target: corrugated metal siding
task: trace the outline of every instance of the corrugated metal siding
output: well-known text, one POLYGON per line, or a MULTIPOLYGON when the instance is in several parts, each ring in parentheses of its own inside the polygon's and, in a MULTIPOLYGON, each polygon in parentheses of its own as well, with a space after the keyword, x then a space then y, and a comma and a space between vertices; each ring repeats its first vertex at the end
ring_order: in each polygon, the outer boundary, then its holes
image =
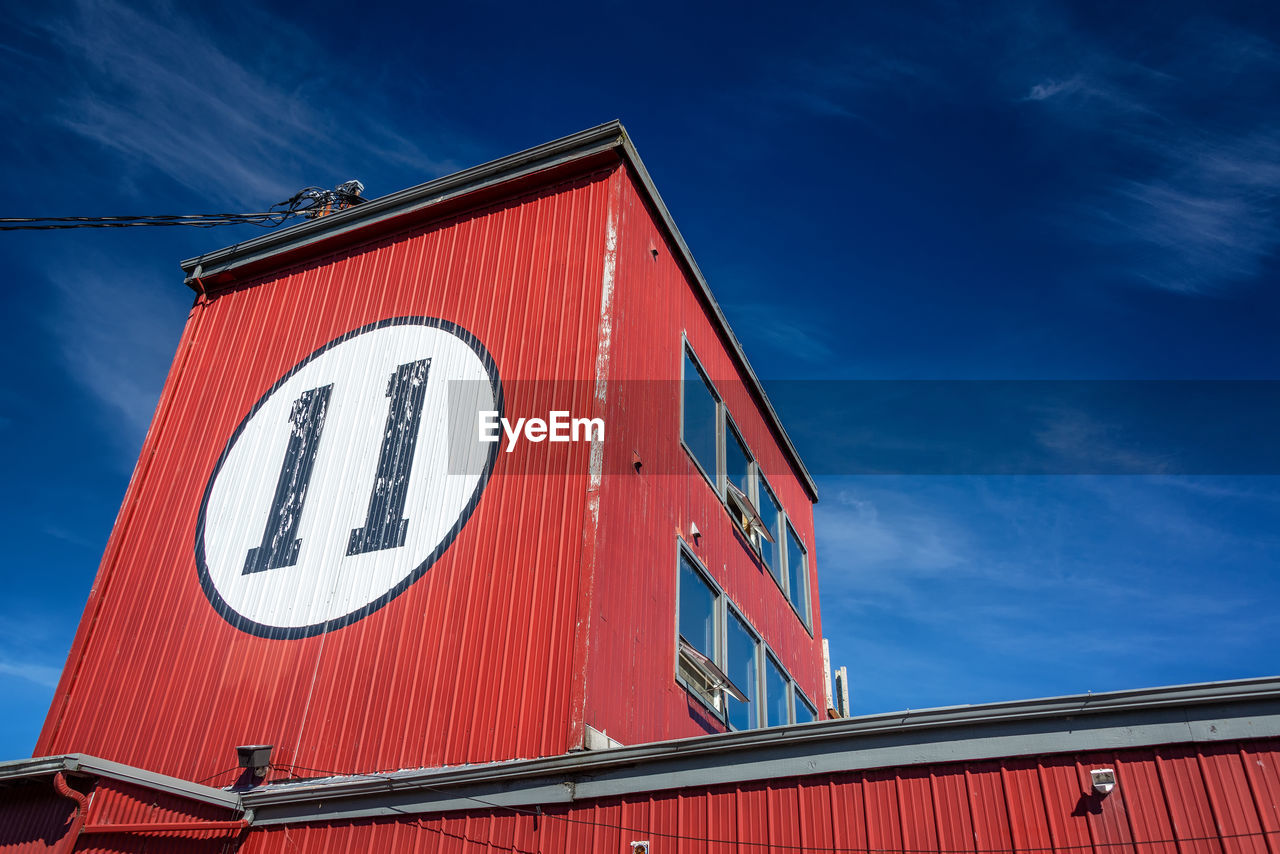
POLYGON ((70 828, 74 810, 74 802, 57 794, 50 779, 46 778, 0 787, 0 853, 5 854, 32 854, 55 851, 70 828))
MULTIPOLYGON (((471 330, 495 358, 510 412, 533 414, 546 410, 545 391, 515 381, 551 376, 588 381, 594 374, 608 172, 601 172, 426 226, 216 294, 193 310, 36 753, 84 752, 188 779, 203 779, 235 765, 235 744, 275 743, 277 765, 296 766, 297 774, 426 766, 562 753, 574 743, 570 682, 585 494, 585 445, 523 445, 512 455, 501 454, 476 511, 443 557, 415 584, 376 613, 336 631, 295 640, 272 640, 238 631, 214 612, 199 583, 193 556, 197 517, 206 483, 232 432, 263 393, 301 359, 341 334, 387 317, 430 314, 471 330), (511 472, 553 466, 562 476, 526 477, 511 472)), ((582 411, 588 398, 563 401, 582 411)))
POLYGON ((81 833, 74 850, 83 854, 154 851, 219 852, 229 843, 233 844, 239 832, 220 830, 190 831, 168 831, 152 833, 126 832, 104 832, 102 828, 112 825, 179 823, 234 820, 240 817, 231 811, 113 780, 101 780, 96 787, 85 825, 96 832, 81 833))
POLYGON ((651 854, 746 851, 769 852, 830 851, 841 852, 983 854, 1160 852, 1239 851, 1275 854, 1278 842, 1276 822, 1280 789, 1280 743, 1271 740, 1197 747, 1189 746, 1085 754, 828 775, 628 797, 546 808, 541 816, 500 811, 402 821, 393 820, 253 830, 242 849, 245 854, 347 850, 561 852, 565 851, 622 852, 631 840, 649 839, 651 854), (1092 795, 1088 772, 1097 767, 1114 767, 1118 786, 1104 799, 1092 795))
POLYGON ((724 728, 675 681, 676 537, 689 538, 691 523, 703 533, 694 551, 822 714, 824 697, 812 504, 778 444, 685 271, 674 258, 640 194, 627 176, 621 174, 620 202, 607 420, 610 431, 601 490, 598 556, 587 667, 586 722, 627 745, 695 735, 724 728), (679 389, 684 331, 808 549, 814 634, 810 636, 777 586, 736 533, 727 510, 680 444, 679 389), (643 463, 639 474, 630 470, 633 450, 643 463))
POLYGON ((96 785, 86 820, 86 825, 96 827, 105 825, 234 820, 240 817, 236 812, 216 806, 189 800, 151 789, 114 780, 102 780, 96 785))

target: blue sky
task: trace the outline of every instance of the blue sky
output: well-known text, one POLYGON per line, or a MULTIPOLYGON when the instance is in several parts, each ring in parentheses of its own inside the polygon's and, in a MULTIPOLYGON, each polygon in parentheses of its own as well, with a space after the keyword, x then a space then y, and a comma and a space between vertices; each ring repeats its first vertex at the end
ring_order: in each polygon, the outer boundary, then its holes
MULTIPOLYGON (((759 373, 771 384, 792 380, 1278 380, 1280 197, 1280 20, 1262 4, 841 4, 809 7, 600 4, 565 10, 485 4, 370 9, 367 4, 139 4, 93 1, 2 7, 4 216, 257 211, 308 185, 330 186, 355 176, 378 196, 614 118, 622 118, 759 373)), ((1154 466, 1150 475, 819 475, 818 548, 824 622, 836 663, 850 667, 857 713, 1271 674, 1280 644, 1280 484, 1273 475, 1169 474, 1154 466)), ((4 466, 0 529, 9 548, 0 571, 0 758, 30 753, 190 303, 176 261, 257 233, 223 228, 1 234, 4 381, 0 386, 4 466)), ((1049 438, 1107 457, 1108 431, 1064 419, 1049 438)))

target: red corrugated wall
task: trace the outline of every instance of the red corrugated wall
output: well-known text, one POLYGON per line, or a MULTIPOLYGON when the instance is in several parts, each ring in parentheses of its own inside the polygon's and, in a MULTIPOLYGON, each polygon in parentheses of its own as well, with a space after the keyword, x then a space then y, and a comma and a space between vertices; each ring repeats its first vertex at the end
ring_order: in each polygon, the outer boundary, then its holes
MULTIPOLYGON (((202 590, 192 554, 202 496, 220 454, 246 413, 298 361, 343 333, 389 317, 420 314, 443 318, 472 332, 494 357, 511 413, 546 412, 546 387, 517 381, 550 377, 587 380, 569 388, 566 409, 586 410, 593 376, 610 167, 280 272, 216 293, 194 306, 35 753, 82 752, 197 781, 236 766, 235 744, 275 743, 274 761, 304 774, 426 766, 564 753, 574 743, 580 716, 571 700, 571 677, 585 493, 586 445, 526 445, 498 460, 474 514, 431 570, 388 605, 345 628, 295 640, 270 639, 239 631, 215 612, 202 590), (532 477, 517 473, 527 465, 564 474, 532 477)), ((225 786, 235 771, 209 781, 225 786)))
POLYGON ((632 840, 649 840, 651 854, 719 854, 723 852, 946 852, 950 854, 1004 854, 1046 852, 1093 854, 1275 854, 1280 848, 1280 741, 1263 741, 1177 746, 822 775, 695 790, 679 790, 545 808, 541 816, 502 810, 408 820, 383 820, 254 829, 241 850, 246 854, 381 850, 403 852, 624 852, 632 840), (1100 766, 1116 769, 1117 788, 1105 799, 1092 795, 1089 771, 1100 766))
POLYGON ((613 330, 608 362, 609 395, 606 421, 612 431, 601 481, 599 544, 587 668, 586 722, 627 745, 690 736, 725 728, 674 680, 677 537, 683 538, 822 713, 825 704, 812 503, 765 418, 688 273, 674 255, 630 175, 623 175, 619 194, 616 271, 612 301, 613 330), (680 444, 679 399, 683 355, 682 332, 696 352, 809 551, 809 573, 814 633, 807 631, 768 572, 738 534, 725 506, 680 444), (631 470, 633 450, 643 462, 638 473, 631 470), (689 537, 692 523, 703 533, 696 541, 689 537))

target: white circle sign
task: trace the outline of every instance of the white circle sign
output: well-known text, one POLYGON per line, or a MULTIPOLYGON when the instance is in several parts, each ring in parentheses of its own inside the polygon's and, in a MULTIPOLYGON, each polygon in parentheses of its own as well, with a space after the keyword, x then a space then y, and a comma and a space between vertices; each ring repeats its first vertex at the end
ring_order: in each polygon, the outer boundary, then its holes
POLYGON ((231 437, 209 480, 200 511, 195 552, 201 583, 212 604, 226 620, 243 631, 273 639, 307 637, 345 626, 377 610, 406 589, 442 555, 473 512, 493 466, 497 445, 476 443, 477 412, 502 410, 501 386, 492 357, 471 333, 447 321, 426 317, 396 317, 356 329, 325 345, 292 368, 255 404, 231 437))

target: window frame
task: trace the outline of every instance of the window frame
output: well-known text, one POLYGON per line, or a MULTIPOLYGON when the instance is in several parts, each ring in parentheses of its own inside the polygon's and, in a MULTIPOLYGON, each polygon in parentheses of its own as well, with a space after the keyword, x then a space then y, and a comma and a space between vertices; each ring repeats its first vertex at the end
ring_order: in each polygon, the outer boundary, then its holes
POLYGON ((792 680, 792 723, 797 724, 801 723, 795 715, 795 708, 797 704, 802 703, 811 711, 811 722, 815 722, 819 721, 818 712, 816 704, 810 702, 807 696, 797 683, 792 680))
MULTIPOLYGON (((769 648, 761 635, 736 605, 732 603, 726 595, 724 599, 725 603, 725 653, 727 666, 728 644, 728 627, 730 618, 737 618, 743 625, 749 634, 755 638, 755 648, 753 666, 756 683, 756 696, 751 700, 753 723, 748 729, 763 729, 763 706, 761 699, 763 689, 762 672, 763 652, 769 648)), ((736 727, 730 722, 728 714, 728 705, 726 701, 724 721, 730 731, 746 731, 736 727)), ((726 675, 730 672, 726 669, 726 675)))
POLYGON ((709 699, 702 689, 684 675, 680 649, 681 642, 692 643, 684 639, 680 629, 681 605, 681 575, 684 561, 688 561, 693 570, 711 590, 714 596, 712 608, 714 649, 708 657, 718 668, 723 661, 726 643, 724 619, 724 603, 727 598, 723 590, 682 538, 677 538, 676 571, 675 648, 674 672, 677 683, 722 720, 727 717, 727 704, 720 700, 721 692, 716 692, 716 699, 709 699))
POLYGON ((795 723, 795 705, 797 693, 808 703, 808 698, 798 686, 793 676, 758 629, 732 600, 684 540, 677 536, 676 563, 676 602, 674 644, 675 648, 674 677, 677 684, 693 697, 730 731, 744 732, 729 721, 729 706, 721 690, 714 701, 695 683, 684 675, 681 662, 680 645, 683 637, 680 631, 680 576, 683 561, 687 560, 692 569, 714 594, 713 614, 715 649, 709 659, 728 676, 728 622, 731 617, 738 619, 755 640, 754 671, 756 686, 750 729, 768 728, 768 694, 766 679, 768 662, 772 662, 783 680, 787 720, 773 726, 787 726, 795 723))
POLYGON ((812 638, 812 614, 808 557, 809 548, 796 530, 789 517, 783 517, 783 539, 789 544, 783 549, 786 553, 783 572, 786 582, 784 589, 785 596, 803 625, 812 638), (803 609, 798 602, 796 593, 790 590, 791 568, 790 539, 787 535, 793 535, 804 557, 804 567, 797 575, 803 587, 803 609))
POLYGON ((767 728, 774 726, 786 726, 794 723, 794 679, 775 653, 766 646, 766 653, 761 658, 761 675, 760 692, 762 696, 760 704, 761 728, 767 728), (770 662, 775 666, 783 681, 785 698, 786 720, 777 724, 768 724, 768 704, 771 700, 767 693, 767 682, 768 666, 770 662))
POLYGON ((724 467, 724 413, 726 409, 720 394, 684 333, 681 335, 682 342, 680 366, 679 425, 678 433, 681 446, 709 484, 717 493, 721 493, 719 475, 724 467), (715 472, 707 472, 694 450, 685 439, 685 419, 686 381, 685 372, 686 360, 692 363, 706 389, 710 394, 715 407, 715 472))
POLYGON ((775 538, 772 547, 774 555, 773 565, 764 559, 763 546, 757 544, 757 555, 777 585, 782 589, 785 569, 783 565, 786 548, 783 533, 788 520, 783 507, 762 471, 757 469, 756 486, 759 499, 756 504, 757 512, 763 506, 766 494, 775 510, 779 531, 770 531, 775 538))

